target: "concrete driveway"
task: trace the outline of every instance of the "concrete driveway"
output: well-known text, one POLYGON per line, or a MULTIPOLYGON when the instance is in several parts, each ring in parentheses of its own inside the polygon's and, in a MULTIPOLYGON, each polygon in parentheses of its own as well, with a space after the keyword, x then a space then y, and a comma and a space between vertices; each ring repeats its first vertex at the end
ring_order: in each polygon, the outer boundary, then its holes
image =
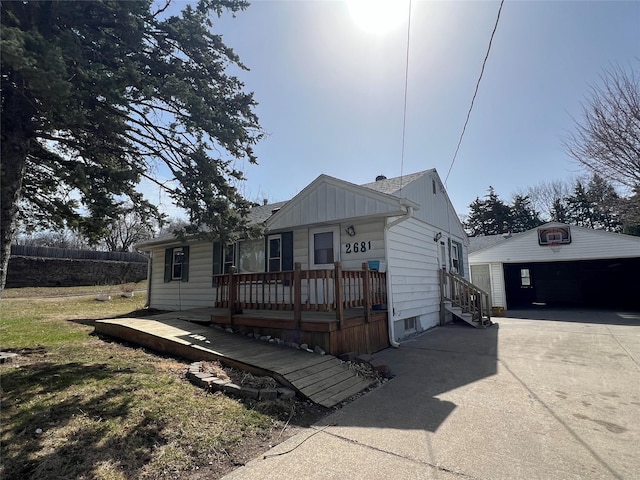
POLYGON ((317 425, 275 447, 264 456, 224 477, 228 479, 258 479, 306 478, 329 479, 640 479, 640 313, 572 310, 510 311, 510 318, 495 319, 500 324, 482 331, 458 324, 437 328, 396 348, 379 352, 376 357, 385 360, 397 377, 326 418, 317 425))

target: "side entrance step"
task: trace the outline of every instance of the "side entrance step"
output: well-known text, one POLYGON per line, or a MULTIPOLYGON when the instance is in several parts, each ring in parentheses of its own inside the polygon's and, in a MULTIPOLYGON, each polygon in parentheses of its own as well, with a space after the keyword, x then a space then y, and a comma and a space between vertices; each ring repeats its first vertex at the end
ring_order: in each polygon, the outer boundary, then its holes
POLYGON ((488 326, 492 325, 492 322, 486 318, 475 318, 468 312, 464 312, 462 308, 453 305, 449 302, 445 302, 445 309, 454 315, 458 318, 466 322, 476 328, 485 328, 488 326))

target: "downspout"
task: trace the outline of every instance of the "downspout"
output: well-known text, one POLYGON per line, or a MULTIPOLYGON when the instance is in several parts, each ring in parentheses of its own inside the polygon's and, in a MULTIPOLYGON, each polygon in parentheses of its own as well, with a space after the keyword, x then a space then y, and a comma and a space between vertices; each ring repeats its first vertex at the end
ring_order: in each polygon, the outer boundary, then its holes
POLYGON ((394 328, 394 323, 393 319, 394 315, 393 299, 391 277, 389 267, 389 255, 388 232, 390 228, 410 218, 413 214, 413 206, 407 206, 406 213, 385 226, 384 232, 385 257, 387 260, 387 312, 391 314, 388 324, 388 336, 390 345, 397 348, 401 345, 395 341, 394 328))
POLYGON ((143 308, 149 308, 150 304, 151 291, 152 275, 153 255, 153 251, 149 251, 148 269, 147 278, 147 298, 145 304, 143 308))

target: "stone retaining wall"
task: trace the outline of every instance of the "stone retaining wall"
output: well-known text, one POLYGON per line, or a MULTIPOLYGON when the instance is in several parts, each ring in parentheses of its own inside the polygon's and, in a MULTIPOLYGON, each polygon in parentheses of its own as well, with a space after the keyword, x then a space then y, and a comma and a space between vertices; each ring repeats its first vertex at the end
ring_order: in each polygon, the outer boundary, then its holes
POLYGON ((6 284, 6 288, 35 287, 74 286, 108 285, 132 282, 137 282, 147 278, 147 263, 138 263, 115 261, 81 260, 16 256, 12 256, 9 261, 6 284))

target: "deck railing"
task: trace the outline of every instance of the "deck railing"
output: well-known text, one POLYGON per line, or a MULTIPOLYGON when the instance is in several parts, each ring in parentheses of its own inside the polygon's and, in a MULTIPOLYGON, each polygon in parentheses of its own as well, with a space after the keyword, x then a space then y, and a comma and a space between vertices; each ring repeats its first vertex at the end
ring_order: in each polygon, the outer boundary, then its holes
POLYGON ((228 308, 230 317, 244 309, 263 310, 290 310, 294 312, 294 317, 299 323, 302 311, 320 311, 324 312, 335 311, 337 321, 342 322, 344 309, 363 307, 367 320, 374 305, 382 305, 387 303, 386 274, 377 271, 369 270, 367 262, 362 264, 362 271, 343 270, 340 263, 336 262, 333 269, 303 270, 298 262, 293 271, 254 273, 232 273, 214 276, 215 298, 214 307, 219 308, 228 308))
POLYGON ((488 322, 490 323, 491 313, 491 301, 490 294, 484 291, 464 278, 456 274, 444 270, 440 270, 443 300, 451 301, 452 305, 461 308, 463 313, 470 313, 473 319, 483 325, 488 322))

